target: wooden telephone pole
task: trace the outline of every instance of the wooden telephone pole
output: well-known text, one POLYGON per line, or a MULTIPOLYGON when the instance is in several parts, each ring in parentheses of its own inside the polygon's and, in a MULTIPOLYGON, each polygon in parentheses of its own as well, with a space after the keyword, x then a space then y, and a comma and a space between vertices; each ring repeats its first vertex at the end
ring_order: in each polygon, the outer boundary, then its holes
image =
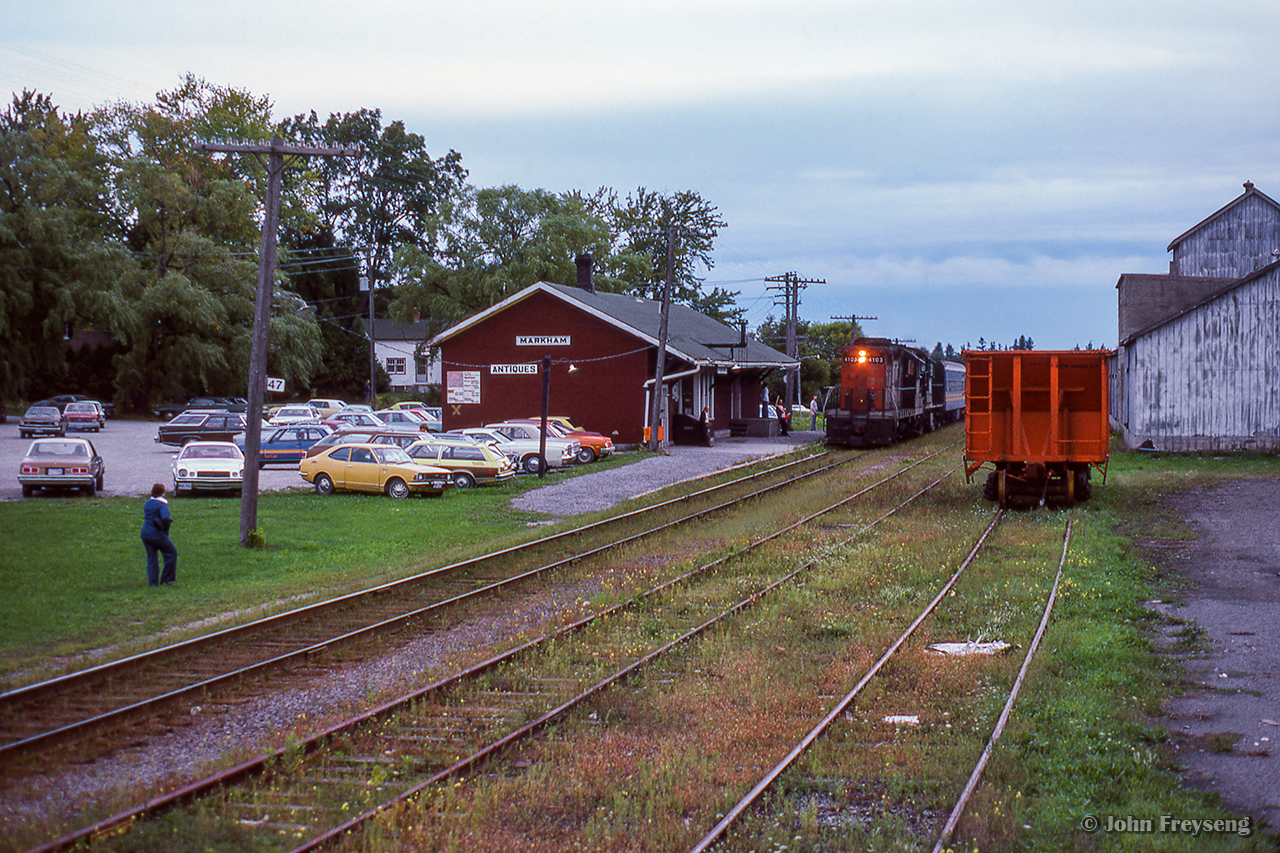
MULTIPOLYGON (((778 276, 766 278, 764 281, 777 284, 766 289, 780 291, 784 300, 786 324, 785 353, 791 359, 798 360, 797 324, 798 315, 799 292, 809 284, 825 284, 825 279, 801 279, 796 272, 789 272, 778 276)), ((799 373, 797 369, 786 373, 786 390, 783 396, 783 405, 789 409, 793 403, 799 403, 799 373)))
MULTIPOLYGON (((661 441, 659 434, 663 399, 665 392, 663 385, 668 334, 676 235, 677 231, 688 236, 694 236, 708 238, 712 236, 670 224, 665 230, 667 240, 666 269, 660 315, 658 350, 656 360, 653 393, 650 404, 649 421, 649 449, 655 452, 659 450, 661 441)), ((651 234, 655 232, 634 232, 638 234, 651 234)))
POLYGON ((359 153, 358 149, 331 149, 287 145, 274 133, 269 144, 225 144, 203 143, 196 146, 198 151, 266 155, 268 183, 264 209, 260 263, 251 346, 246 417, 245 462, 241 492, 240 545, 250 545, 250 534, 257 529, 257 515, 261 429, 266 378, 270 311, 272 301, 282 176, 285 156, 353 156, 359 153))

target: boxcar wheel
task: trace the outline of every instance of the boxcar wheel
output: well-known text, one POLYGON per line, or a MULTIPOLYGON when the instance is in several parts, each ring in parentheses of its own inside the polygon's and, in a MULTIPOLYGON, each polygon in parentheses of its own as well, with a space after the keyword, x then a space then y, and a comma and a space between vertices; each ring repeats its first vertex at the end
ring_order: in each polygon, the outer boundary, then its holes
POLYGON ((983 486, 983 496, 986 500, 995 501, 998 499, 998 472, 993 471, 989 473, 983 486))

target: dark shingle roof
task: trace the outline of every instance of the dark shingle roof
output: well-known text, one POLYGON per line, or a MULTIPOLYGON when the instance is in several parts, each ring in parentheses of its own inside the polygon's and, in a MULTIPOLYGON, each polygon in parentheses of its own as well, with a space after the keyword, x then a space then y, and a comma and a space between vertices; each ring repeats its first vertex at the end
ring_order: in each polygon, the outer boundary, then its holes
MULTIPOLYGON (((735 364, 742 366, 797 367, 798 362, 758 341, 747 338, 745 347, 729 348, 740 341, 740 331, 683 305, 672 304, 668 324, 667 348, 670 353, 692 363, 735 364)), ((485 311, 475 315, 448 329, 427 343, 434 346, 537 292, 543 292, 581 309, 655 346, 658 344, 661 302, 627 295, 586 291, 581 288, 538 282, 485 311)))

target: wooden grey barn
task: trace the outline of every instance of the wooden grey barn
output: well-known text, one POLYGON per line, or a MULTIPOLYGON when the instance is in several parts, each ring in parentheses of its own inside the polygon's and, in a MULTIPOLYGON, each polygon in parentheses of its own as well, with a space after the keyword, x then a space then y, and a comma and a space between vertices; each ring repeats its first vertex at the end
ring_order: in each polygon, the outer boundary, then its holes
POLYGON ((1169 275, 1127 274, 1119 278, 1119 345, 1111 366, 1111 426, 1122 433, 1126 446, 1173 451, 1280 451, 1280 384, 1275 378, 1280 367, 1280 205, 1247 182, 1242 195, 1173 241, 1168 248, 1173 252, 1169 275))
MULTIPOLYGON (((444 375, 443 416, 445 429, 475 426, 515 417, 537 417, 541 410, 543 357, 550 357, 550 414, 569 417, 579 426, 611 437, 617 445, 633 445, 643 441, 655 373, 659 336, 660 302, 621 294, 595 292, 588 273, 576 288, 540 281, 435 336, 427 345, 438 346, 444 375)), ((799 366, 797 361, 689 307, 671 305, 664 372, 664 439, 673 437, 672 424, 682 417, 697 420, 707 408, 712 430, 724 435, 743 421, 758 419, 764 377, 799 366)))

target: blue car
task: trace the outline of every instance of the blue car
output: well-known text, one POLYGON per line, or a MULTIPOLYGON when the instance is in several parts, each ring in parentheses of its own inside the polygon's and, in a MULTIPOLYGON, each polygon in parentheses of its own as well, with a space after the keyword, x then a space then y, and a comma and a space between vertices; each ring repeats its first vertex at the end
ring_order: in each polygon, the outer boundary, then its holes
MULTIPOLYGON (((296 464, 305 456, 308 448, 332 432, 330 428, 317 424, 300 424, 282 426, 272 429, 264 429, 260 448, 259 467, 277 463, 296 464)), ((237 446, 244 450, 245 435, 241 433, 234 438, 237 446)))

